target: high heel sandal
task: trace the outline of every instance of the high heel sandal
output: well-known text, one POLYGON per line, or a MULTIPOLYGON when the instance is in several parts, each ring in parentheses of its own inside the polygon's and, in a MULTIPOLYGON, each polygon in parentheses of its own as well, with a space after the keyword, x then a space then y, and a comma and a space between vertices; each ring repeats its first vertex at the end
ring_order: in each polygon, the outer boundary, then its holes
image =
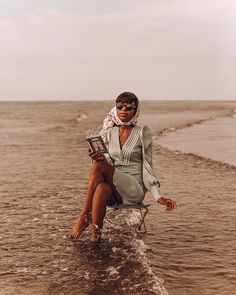
POLYGON ((82 212, 79 217, 70 233, 69 237, 73 239, 74 238, 78 238, 82 233, 89 225, 91 223, 92 217, 91 212, 85 214, 82 212))
POLYGON ((98 226, 98 225, 93 223, 91 224, 92 228, 91 239, 90 239, 92 243, 97 244, 99 244, 101 239, 101 230, 98 226))

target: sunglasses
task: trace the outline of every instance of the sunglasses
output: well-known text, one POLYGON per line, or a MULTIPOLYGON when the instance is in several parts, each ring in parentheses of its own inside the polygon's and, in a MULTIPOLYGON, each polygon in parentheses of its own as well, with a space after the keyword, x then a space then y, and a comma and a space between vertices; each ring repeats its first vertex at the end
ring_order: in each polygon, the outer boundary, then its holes
POLYGON ((130 111, 134 109, 135 109, 135 105, 132 103, 126 103, 118 102, 117 104, 116 102, 116 107, 118 110, 122 110, 123 108, 124 106, 126 110, 130 111))

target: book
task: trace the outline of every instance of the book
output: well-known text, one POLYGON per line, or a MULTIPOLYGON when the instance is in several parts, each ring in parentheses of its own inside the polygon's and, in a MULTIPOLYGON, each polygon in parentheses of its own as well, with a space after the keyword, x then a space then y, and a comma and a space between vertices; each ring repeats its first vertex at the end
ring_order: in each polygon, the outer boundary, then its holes
POLYGON ((109 153, 105 144, 101 136, 102 135, 96 134, 95 135, 91 135, 86 138, 87 144, 88 142, 89 147, 94 153, 98 153, 105 154, 105 153, 109 154, 109 153))

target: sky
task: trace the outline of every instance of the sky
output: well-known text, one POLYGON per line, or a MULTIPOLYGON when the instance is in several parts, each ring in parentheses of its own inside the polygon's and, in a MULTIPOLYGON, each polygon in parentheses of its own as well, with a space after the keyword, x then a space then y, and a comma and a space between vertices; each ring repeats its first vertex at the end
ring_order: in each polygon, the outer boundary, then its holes
POLYGON ((90 0, 0 0, 0 101, 19 100, 107 100, 116 98, 122 91, 133 91, 141 100, 230 99, 236 99, 236 0, 90 0))

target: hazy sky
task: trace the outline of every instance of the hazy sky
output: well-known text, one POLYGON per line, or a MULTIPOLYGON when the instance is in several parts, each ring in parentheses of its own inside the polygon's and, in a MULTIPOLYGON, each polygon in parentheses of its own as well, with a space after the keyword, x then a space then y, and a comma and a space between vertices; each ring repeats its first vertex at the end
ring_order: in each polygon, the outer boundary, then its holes
POLYGON ((109 99, 113 99, 122 91, 133 91, 142 99, 236 99, 236 0, 230 0, 82 0, 0 0, 0 100, 38 100, 109 99))

